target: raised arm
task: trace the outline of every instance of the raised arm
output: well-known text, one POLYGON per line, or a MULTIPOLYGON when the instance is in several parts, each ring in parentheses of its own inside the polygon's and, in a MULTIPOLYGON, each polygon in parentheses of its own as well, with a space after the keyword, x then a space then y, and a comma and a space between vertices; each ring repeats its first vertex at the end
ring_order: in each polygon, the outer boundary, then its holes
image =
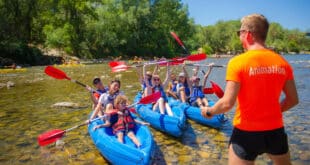
POLYGON ((212 70, 213 67, 214 66, 210 65, 208 70, 206 74, 205 72, 203 83, 203 87, 205 87, 207 82, 208 77, 210 74, 212 70))
POLYGON ((141 65, 140 67, 136 67, 136 69, 139 79, 140 84, 143 84, 143 80, 144 80, 142 71, 141 70, 141 65))
POLYGON ((184 74, 185 72, 185 76, 186 82, 188 83, 190 90, 192 86, 192 84, 190 80, 189 75, 186 69, 186 65, 184 64, 182 67, 184 74))
POLYGON ((163 83, 163 86, 165 89, 168 84, 170 75, 170 68, 168 62, 166 68, 167 69, 166 76, 166 77, 163 83))
POLYGON ((282 112, 284 112, 288 110, 298 104, 299 101, 297 92, 295 82, 294 80, 287 80, 283 88, 283 91, 285 95, 285 97, 281 102, 281 108, 282 112))
POLYGON ((153 74, 154 75, 158 75, 159 65, 157 64, 154 69, 153 74))
POLYGON ((193 76, 197 76, 199 71, 199 66, 197 66, 196 65, 195 70, 193 74, 193 76))
POLYGON ((144 82, 146 85, 146 87, 151 87, 151 84, 150 86, 149 82, 147 78, 146 69, 146 65, 144 65, 143 68, 143 74, 144 82))

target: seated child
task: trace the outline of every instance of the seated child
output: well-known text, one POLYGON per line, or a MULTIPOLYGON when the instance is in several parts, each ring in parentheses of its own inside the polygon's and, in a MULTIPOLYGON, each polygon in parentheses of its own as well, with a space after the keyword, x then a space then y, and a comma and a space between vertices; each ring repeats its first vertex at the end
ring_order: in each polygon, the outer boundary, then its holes
POLYGON ((113 124, 111 124, 109 120, 106 120, 105 124, 99 125, 94 128, 94 130, 95 130, 102 127, 107 127, 112 126, 113 132, 117 137, 119 142, 123 143, 124 135, 126 135, 133 141, 135 145, 139 148, 141 145, 139 141, 136 137, 134 133, 134 131, 136 123, 142 124, 145 125, 149 125, 149 123, 144 122, 134 119, 133 118, 130 113, 129 109, 126 107, 127 103, 127 97, 123 95, 118 95, 115 100, 114 103, 115 108, 118 115, 118 121, 113 124))

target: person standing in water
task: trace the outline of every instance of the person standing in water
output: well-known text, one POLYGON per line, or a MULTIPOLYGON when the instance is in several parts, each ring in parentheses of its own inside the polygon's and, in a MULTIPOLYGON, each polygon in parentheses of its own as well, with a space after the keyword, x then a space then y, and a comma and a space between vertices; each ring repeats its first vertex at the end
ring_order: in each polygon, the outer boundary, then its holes
POLYGON ((290 109, 298 104, 298 97, 293 74, 293 69, 285 59, 278 54, 266 48, 265 43, 269 26, 267 19, 263 15, 257 14, 252 14, 242 18, 240 30, 237 33, 246 52, 235 57, 230 60, 227 67, 226 78, 226 87, 224 96, 212 107, 204 107, 201 112, 204 117, 209 118, 213 115, 223 113, 229 111, 234 105, 237 99, 237 105, 235 115, 233 121, 233 132, 230 139, 229 146, 229 154, 228 163, 232 165, 236 164, 240 165, 245 164, 253 164, 257 156, 266 152, 274 164, 282 165, 291 164, 287 137, 284 128, 282 113, 290 109), (285 93, 283 99, 280 101, 281 92, 285 93))

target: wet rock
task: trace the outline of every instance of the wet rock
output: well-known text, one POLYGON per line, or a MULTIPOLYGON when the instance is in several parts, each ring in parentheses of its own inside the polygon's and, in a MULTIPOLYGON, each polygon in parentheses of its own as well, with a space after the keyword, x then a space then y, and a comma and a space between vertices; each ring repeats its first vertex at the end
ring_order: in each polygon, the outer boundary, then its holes
POLYGON ((192 160, 192 156, 186 155, 183 155, 179 156, 178 160, 180 164, 187 163, 187 162, 191 162, 192 160))
POLYGON ((54 104, 50 107, 57 108, 82 108, 84 107, 78 104, 79 103, 67 102, 59 102, 54 104))
POLYGON ((202 151, 198 151, 198 154, 203 158, 209 158, 210 157, 210 153, 202 151))
POLYGON ((209 137, 204 136, 200 136, 196 138, 196 143, 198 144, 202 144, 207 143, 209 139, 207 138, 209 137))
POLYGON ((22 155, 19 159, 20 162, 26 162, 30 160, 31 160, 30 154, 26 154, 22 155))
POLYGON ((310 152, 302 152, 301 154, 300 152, 299 158, 304 161, 306 160, 310 160, 310 152))
POLYGON ((60 140, 57 140, 55 144, 58 149, 62 149, 64 147, 65 143, 62 139, 58 139, 60 140))
POLYGON ((305 127, 303 126, 295 126, 294 130, 295 128, 295 130, 300 132, 305 130, 305 127))
POLYGON ((0 88, 6 87, 8 85, 5 83, 0 83, 0 88))
POLYGON ((16 86, 15 85, 15 83, 11 81, 8 81, 6 85, 7 87, 8 88, 16 86))
POLYGON ((26 80, 26 83, 34 83, 39 81, 43 81, 45 79, 43 78, 36 78, 32 80, 26 80))

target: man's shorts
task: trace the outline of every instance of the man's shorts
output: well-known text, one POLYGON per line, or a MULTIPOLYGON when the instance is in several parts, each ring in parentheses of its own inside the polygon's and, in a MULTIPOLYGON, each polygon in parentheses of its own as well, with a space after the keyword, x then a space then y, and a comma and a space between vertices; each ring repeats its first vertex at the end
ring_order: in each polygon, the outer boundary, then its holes
POLYGON ((288 151, 288 143, 287 136, 285 132, 283 127, 281 128, 268 131, 244 131, 234 127, 229 144, 232 144, 232 147, 234 152, 239 158, 250 161, 254 161, 258 155, 263 154, 261 153, 266 153, 274 155, 279 155, 286 154, 288 151))

